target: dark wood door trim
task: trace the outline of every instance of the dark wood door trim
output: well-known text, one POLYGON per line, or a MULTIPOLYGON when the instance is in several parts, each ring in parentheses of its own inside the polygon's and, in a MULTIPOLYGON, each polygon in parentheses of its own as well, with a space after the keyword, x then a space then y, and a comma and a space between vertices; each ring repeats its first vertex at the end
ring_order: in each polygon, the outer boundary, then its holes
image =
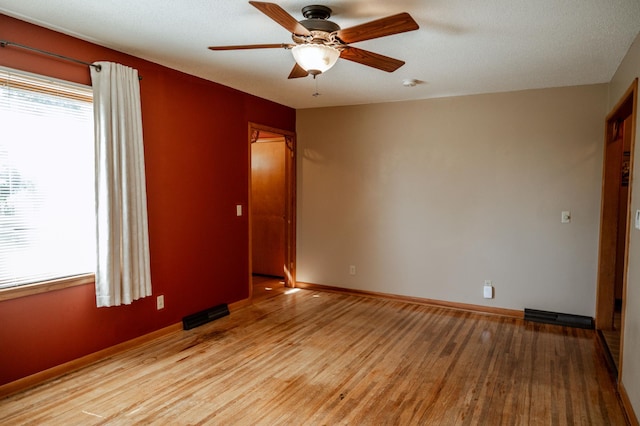
MULTIPOLYGON (((289 287, 295 287, 296 279, 296 136, 295 132, 285 130, 263 125, 257 123, 249 122, 248 137, 248 170, 251 174, 251 145, 256 139, 259 132, 265 132, 282 135, 285 139, 285 144, 287 151, 285 163, 285 196, 286 200, 285 217, 285 258, 284 273, 285 285, 289 287)), ((251 180, 249 175, 248 201, 249 227, 249 294, 251 299, 252 294, 251 277, 252 269, 251 258, 252 254, 251 231, 251 180)))
MULTIPOLYGON (((626 308, 627 267, 628 263, 629 237, 631 226, 631 199, 634 169, 633 163, 635 146, 637 94, 638 79, 635 79, 623 96, 605 119, 605 129, 601 207, 596 304, 596 328, 600 330, 609 330, 613 328, 616 257, 618 247, 619 195, 622 170, 622 144, 621 137, 617 134, 619 126, 627 119, 630 126, 622 131, 630 133, 630 154, 628 186, 628 200, 627 209, 624 215, 626 222, 626 233, 621 237, 625 239, 623 246, 624 250, 623 284, 622 299, 620 349, 621 355, 624 341, 624 324, 626 308)), ((622 371, 622 356, 619 365, 619 378, 622 371)))

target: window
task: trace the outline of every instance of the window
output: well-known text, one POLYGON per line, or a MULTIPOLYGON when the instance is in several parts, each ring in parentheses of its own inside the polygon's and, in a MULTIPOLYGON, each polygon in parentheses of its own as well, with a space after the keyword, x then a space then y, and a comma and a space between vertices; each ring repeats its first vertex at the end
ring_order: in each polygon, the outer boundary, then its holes
POLYGON ((92 87, 72 84, 0 67, 0 289, 95 272, 94 148, 92 87))

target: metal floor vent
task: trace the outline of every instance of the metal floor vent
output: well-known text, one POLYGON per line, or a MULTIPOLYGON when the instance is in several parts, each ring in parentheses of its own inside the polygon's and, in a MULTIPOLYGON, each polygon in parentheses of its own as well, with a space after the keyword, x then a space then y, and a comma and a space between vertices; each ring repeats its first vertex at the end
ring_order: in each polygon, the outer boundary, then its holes
POLYGON ((524 319, 529 321, 552 324, 579 328, 590 329, 594 329, 594 323, 593 318, 587 316, 550 312, 525 308, 524 311, 525 312, 524 319))
POLYGON ((184 317, 182 321, 184 330, 188 330, 194 328, 222 317, 229 315, 229 312, 227 304, 222 304, 184 317))

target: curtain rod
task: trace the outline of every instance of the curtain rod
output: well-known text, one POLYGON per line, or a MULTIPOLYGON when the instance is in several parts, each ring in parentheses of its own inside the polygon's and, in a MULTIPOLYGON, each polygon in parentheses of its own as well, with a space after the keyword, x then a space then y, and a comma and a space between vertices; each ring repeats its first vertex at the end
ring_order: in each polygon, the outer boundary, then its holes
MULTIPOLYGON (((0 47, 14 46, 20 48, 27 50, 33 51, 41 54, 54 57, 68 61, 88 66, 93 67, 98 71, 101 71, 101 65, 91 63, 77 59, 55 53, 47 51, 17 43, 5 40, 0 40, 0 47)), ((142 81, 142 76, 139 76, 138 79, 142 81)))

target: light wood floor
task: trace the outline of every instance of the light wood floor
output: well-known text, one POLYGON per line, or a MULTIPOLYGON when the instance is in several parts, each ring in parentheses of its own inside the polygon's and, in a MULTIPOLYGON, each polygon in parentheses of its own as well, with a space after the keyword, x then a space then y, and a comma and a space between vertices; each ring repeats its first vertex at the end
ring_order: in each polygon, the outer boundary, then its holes
POLYGON ((187 331, 180 331, 19 394, 0 400, 0 424, 31 424, 64 425, 121 424, 358 425, 625 425, 612 380, 592 331, 532 323, 518 320, 337 293, 271 288, 260 301, 206 325, 187 331))
POLYGON ((284 286, 284 282, 282 278, 254 275, 252 278, 253 289, 252 296, 252 300, 254 304, 258 303, 266 299, 280 295, 284 293, 289 289, 284 286))

